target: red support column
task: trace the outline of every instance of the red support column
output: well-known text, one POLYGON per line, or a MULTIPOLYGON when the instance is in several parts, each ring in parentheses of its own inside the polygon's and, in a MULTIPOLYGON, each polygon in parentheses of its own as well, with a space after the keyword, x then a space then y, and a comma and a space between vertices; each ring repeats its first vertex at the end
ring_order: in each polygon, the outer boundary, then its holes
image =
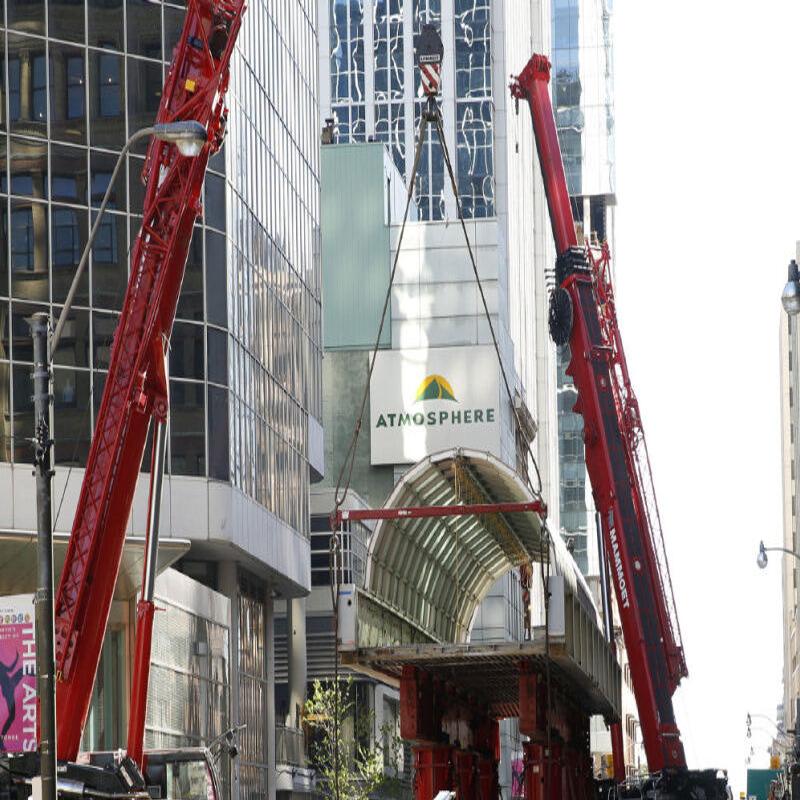
POLYGON ((483 756, 478 759, 478 779, 480 791, 478 796, 480 800, 497 800, 499 797, 499 786, 498 761, 493 758, 483 756))
POLYGON ((523 746, 524 756, 524 776, 525 800, 545 800, 544 787, 545 750, 543 746, 535 742, 524 742, 523 746))
POLYGON ((440 790, 453 790, 453 748, 446 746, 427 747, 419 746, 413 748, 415 777, 414 782, 414 800, 432 800, 440 790))
POLYGON ((454 753, 454 757, 456 780, 456 800, 477 800, 477 756, 472 752, 458 749, 454 753))

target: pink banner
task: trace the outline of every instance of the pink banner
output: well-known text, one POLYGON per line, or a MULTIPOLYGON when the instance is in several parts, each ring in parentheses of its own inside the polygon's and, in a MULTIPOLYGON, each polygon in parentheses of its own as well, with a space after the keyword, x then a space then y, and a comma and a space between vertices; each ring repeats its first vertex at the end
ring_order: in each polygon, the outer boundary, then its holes
POLYGON ((36 655, 33 595, 14 595, 0 598, 0 751, 18 752, 35 750, 37 746, 36 715, 37 711, 36 694, 36 655))

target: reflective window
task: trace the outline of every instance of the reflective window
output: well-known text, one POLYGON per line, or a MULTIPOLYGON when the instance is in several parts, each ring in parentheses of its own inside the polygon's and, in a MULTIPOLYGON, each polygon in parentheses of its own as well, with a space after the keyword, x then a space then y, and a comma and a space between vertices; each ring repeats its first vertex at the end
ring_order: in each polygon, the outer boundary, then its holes
MULTIPOLYGON (((5 198, 0 198, 0 297, 9 297, 8 261, 9 235, 9 227, 7 202, 5 198)), ((7 335, 5 326, 8 322, 7 310, 5 301, 0 301, 0 336, 7 335)), ((2 345, 0 345, 0 359, 9 357, 7 353, 4 357, 2 345)))
MULTIPOLYGON (((10 365, 0 360, 0 462, 10 462, 12 457, 11 396, 10 365)), ((2 304, 0 304, 0 318, 3 318, 4 310, 2 304)))
MULTIPOLYGON (((59 344, 53 356, 54 365, 67 367, 88 368, 90 355, 90 314, 88 310, 75 309, 71 309, 64 326, 59 344)), ((59 314, 61 309, 57 309, 59 314)))
POLYGON ((212 231, 206 231, 206 282, 207 318, 209 322, 222 326, 227 327, 228 323, 227 300, 227 270, 225 237, 212 231))
POLYGON ((205 384, 199 383, 170 380, 170 468, 172 474, 183 475, 205 475, 205 384))
POLYGON ((201 226, 195 225, 189 249, 187 255, 187 261, 177 311, 178 318, 203 321, 203 234, 201 226))
POLYGON ((208 374, 208 380, 227 386, 228 380, 228 337, 226 332, 210 327, 207 330, 208 374))
MULTIPOLYGON (((13 458, 16 463, 32 464, 33 456, 32 448, 30 443, 34 435, 34 414, 32 397, 33 389, 30 366, 13 365, 12 369, 13 393, 12 407, 13 419, 13 458)), ((30 337, 30 330, 28 326, 27 333, 30 337)))
POLYGON ((105 49, 123 50, 123 43, 124 10, 122 0, 88 0, 88 45, 105 49))
POLYGON ((50 148, 51 164, 51 197, 55 201, 86 205, 87 199, 87 180, 88 176, 87 159, 87 151, 80 148, 51 144, 50 148))
POLYGON ((170 340, 169 369, 170 377, 179 378, 203 379, 205 374, 204 365, 204 331, 203 326, 190 323, 175 322, 170 340))
POLYGON ((229 480, 229 449, 230 445, 229 432, 228 403, 228 391, 209 385, 208 389, 209 473, 210 478, 220 480, 229 480))
POLYGON ((457 147, 457 171, 459 194, 464 215, 472 219, 494 216, 493 124, 493 112, 491 100, 481 102, 457 102, 457 120, 456 125, 457 147))
POLYGON ((85 64, 83 50, 59 45, 50 45, 50 56, 51 91, 50 98, 51 138, 81 144, 86 143, 86 95, 85 64))
POLYGON ((55 442, 54 453, 56 465, 86 466, 91 437, 91 381, 89 372, 55 367, 53 371, 53 388, 54 424, 53 431, 55 442))
POLYGON ((124 80, 123 82, 124 69, 122 57, 111 53, 92 51, 89 58, 90 120, 90 143, 94 146, 109 147, 121 149, 126 140, 125 123, 124 80))
POLYGON ((13 132, 27 136, 46 136, 48 115, 47 104, 47 63, 45 41, 40 39, 8 33, 9 74, 8 79, 10 128, 13 132))
POLYGON ((45 31, 44 27, 45 15, 44 0, 8 0, 6 4, 7 20, 9 27, 23 30, 28 33, 44 35, 45 31))
MULTIPOLYGON (((52 302, 63 303, 71 285, 88 238, 88 214, 86 210, 57 206, 53 206, 51 214, 52 264, 52 302)), ((89 305, 89 270, 85 269, 77 288, 75 302, 81 305, 89 305)))
MULTIPOLYGON (((91 252, 92 266, 92 282, 93 302, 96 307, 119 310, 121 308, 127 283, 128 267, 128 252, 125 217, 108 211, 104 215, 93 243, 91 252)), ((97 212, 93 212, 92 218, 93 222, 97 212)))
POLYGON ((49 32, 50 36, 60 39, 83 43, 85 37, 84 14, 85 8, 83 0, 48 0, 48 10, 49 32))
POLYGON ((45 142, 12 137, 10 141, 11 149, 11 190, 12 194, 27 196, 42 199, 46 198, 49 190, 47 174, 47 146, 45 142))
POLYGON ((205 185, 205 214, 206 224, 221 230, 225 229, 226 198, 225 195, 225 180, 219 176, 212 174, 206 176, 205 185))
POLYGON ((162 56, 161 43, 161 3, 148 0, 127 0, 127 49, 130 54, 161 60, 162 56))
MULTIPOLYGON (((130 134, 142 128, 152 125, 155 119, 161 98, 163 84, 162 65, 157 63, 130 58, 127 61, 127 97, 130 134)), ((134 145, 133 150, 142 154, 146 152, 148 140, 144 139, 134 145)))

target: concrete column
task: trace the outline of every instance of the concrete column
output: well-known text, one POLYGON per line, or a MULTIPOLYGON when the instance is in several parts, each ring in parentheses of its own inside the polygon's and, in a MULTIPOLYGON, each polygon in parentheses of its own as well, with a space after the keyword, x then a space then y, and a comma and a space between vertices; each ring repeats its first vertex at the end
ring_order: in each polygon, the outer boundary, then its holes
POLYGON ((302 711, 306 698, 307 671, 306 632, 306 599, 301 597, 296 599, 287 599, 287 636, 288 670, 289 718, 288 724, 292 727, 299 728, 302 711))
MULTIPOLYGON (((230 725, 238 724, 240 719, 239 690, 239 591, 237 565, 232 561, 225 561, 220 563, 219 570, 219 590, 230 599, 229 663, 229 693, 230 725)), ((239 764, 238 759, 234 759, 231 766, 231 800, 239 800, 240 794, 240 787, 239 764)))
POLYGON ((274 601, 271 588, 268 586, 264 605, 265 609, 266 653, 267 672, 266 679, 266 689, 267 695, 265 704, 266 712, 264 724, 266 728, 264 739, 267 748, 266 761, 268 767, 267 788, 267 794, 268 800, 276 800, 276 764, 275 757, 276 741, 275 679, 274 616, 274 601))

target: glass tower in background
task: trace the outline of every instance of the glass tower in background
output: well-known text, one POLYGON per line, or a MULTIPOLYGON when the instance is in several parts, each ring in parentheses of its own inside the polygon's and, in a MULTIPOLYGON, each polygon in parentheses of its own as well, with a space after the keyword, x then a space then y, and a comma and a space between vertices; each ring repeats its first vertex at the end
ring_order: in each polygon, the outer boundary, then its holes
MULTIPOLYGON (((457 0, 443 4, 441 0, 324 0, 321 11, 327 18, 329 37, 327 57, 321 58, 322 75, 321 98, 322 113, 335 119, 338 143, 380 141, 390 145, 396 166, 407 181, 412 165, 416 132, 425 100, 419 91, 420 78, 413 54, 413 42, 426 22, 439 27, 445 47, 442 92, 446 141, 453 158, 460 199, 467 219, 495 216, 494 149, 494 105, 492 100, 490 0, 457 0)), ((439 220, 456 215, 451 193, 447 188, 444 161, 431 129, 422 155, 414 189, 421 220, 439 220)))
MULTIPOLYGON (((579 237, 593 243, 613 242, 613 207, 615 203, 613 76, 611 25, 612 0, 553 0, 552 43, 552 94, 560 144, 579 237)), ((558 422, 560 485, 560 516, 562 537, 573 542, 575 559, 584 572, 597 572, 596 559, 592 558, 595 538, 594 508, 585 465, 582 417, 572 411, 578 397, 571 379, 566 373, 570 355, 568 346, 562 346, 558 354, 558 422)))

